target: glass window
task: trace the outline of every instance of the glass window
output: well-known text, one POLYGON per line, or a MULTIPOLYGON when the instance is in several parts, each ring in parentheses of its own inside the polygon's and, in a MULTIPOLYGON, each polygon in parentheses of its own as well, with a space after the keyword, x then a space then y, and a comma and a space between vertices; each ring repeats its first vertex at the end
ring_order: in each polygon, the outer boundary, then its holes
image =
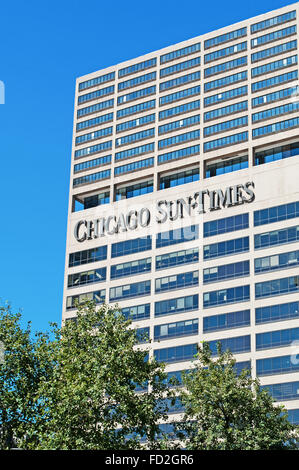
POLYGON ((194 145, 196 146, 192 146, 178 150, 166 153, 167 154, 158 155, 158 164, 160 164, 165 163, 169 161, 183 158, 198 154, 200 153, 200 145, 194 145))
POLYGON ((123 68, 118 71, 118 76, 119 78, 150 68, 156 66, 157 61, 156 58, 154 58, 123 68))
POLYGON ((275 206, 260 210, 254 211, 254 226, 258 226, 262 225, 290 219, 295 218, 299 216, 299 202, 293 202, 295 203, 283 204, 285 205, 275 206))
POLYGON ((219 342, 223 351, 229 350, 234 354, 247 352, 251 351, 250 340, 250 335, 246 335, 246 336, 235 337, 222 339, 211 341, 209 341, 209 345, 212 352, 212 355, 216 356, 217 354, 217 346, 219 342))
POLYGON ((187 113, 200 108, 200 100, 198 100, 178 106, 162 111, 159 112, 159 120, 161 120, 176 116, 183 113, 187 113))
POLYGON ((154 350, 154 356, 157 361, 161 362, 170 363, 175 362, 192 360, 197 353, 197 343, 191 344, 167 348, 157 349, 154 350))
POLYGON ((296 18, 296 12, 295 10, 290 12, 259 22, 252 25, 251 26, 251 33, 253 33, 267 29, 275 26, 292 20, 296 18))
POLYGON ((81 94, 78 98, 78 105, 91 100, 99 98, 103 96, 104 96, 115 93, 114 92, 114 85, 112 85, 93 92, 92 92, 82 95, 81 94))
POLYGON ((151 281, 143 281, 127 285, 116 287, 110 288, 109 300, 111 302, 124 299, 137 297, 147 295, 149 295, 151 290, 151 281))
POLYGON ((121 82, 118 83, 118 91, 121 91, 132 87, 137 86, 140 84, 148 82, 156 79, 156 72, 150 72, 152 73, 147 73, 147 74, 132 78, 132 79, 121 82))
POLYGON ((192 248, 187 250, 182 250, 175 252, 170 253, 156 256, 156 270, 164 269, 175 266, 188 264, 198 262, 199 258, 199 252, 198 248, 192 248))
POLYGON ((156 326, 154 328, 154 340, 157 341, 179 337, 188 336, 198 334, 198 319, 191 319, 193 320, 188 320, 156 326))
POLYGON ((280 347, 289 345, 293 342, 299 340, 299 328, 289 328, 291 329, 280 330, 263 333, 256 334, 256 350, 259 350, 280 347))
POLYGON ((121 313, 128 319, 131 319, 132 321, 136 321, 150 318, 150 303, 146 304, 135 306, 126 307, 121 309, 121 313))
POLYGON ((141 195, 146 194, 153 192, 153 180, 147 180, 149 181, 144 181, 140 183, 137 183, 133 185, 116 188, 116 201, 120 200, 127 199, 141 195))
POLYGON ((160 248, 165 246, 169 246, 175 244, 198 239, 198 225, 194 225, 172 230, 163 232, 156 234, 156 248, 160 248))
POLYGON ((204 55, 204 62, 205 64, 223 58, 239 53, 243 51, 247 50, 247 41, 240 43, 209 53, 204 55))
POLYGON ((292 360, 292 356, 287 355, 285 356, 280 356, 276 357, 259 359, 256 361, 257 375, 259 376, 263 376, 275 374, 291 373, 294 372, 299 371, 299 362, 292 360))
POLYGON ((147 237, 136 238, 131 240, 121 241, 123 242, 112 243, 111 248, 111 256, 112 258, 145 251, 152 249, 152 245, 151 236, 145 236, 147 237))
POLYGON ((239 38, 247 35, 247 29, 248 28, 244 27, 231 32, 226 33, 207 40, 204 43, 204 48, 207 49, 239 38))
POLYGON ((163 301, 155 302, 155 317, 176 314, 190 311, 198 309, 198 294, 194 295, 176 298, 164 300, 163 301))
POLYGON ((88 88, 107 82, 115 79, 115 72, 111 72, 109 73, 92 79, 79 83, 79 91, 81 91, 87 88, 88 88))
POLYGON ((263 89, 280 85, 280 84, 295 80, 298 78, 298 71, 296 70, 291 72, 290 72, 279 75, 278 76, 263 80, 253 83, 251 87, 252 87, 252 91, 253 93, 259 91, 263 89))
POLYGON ((255 299, 270 297, 279 295, 283 295, 295 292, 298 292, 299 288, 299 276, 293 276, 284 278, 267 281, 258 283, 255 284, 255 299))
POLYGON ((299 318, 299 302, 293 302, 275 305, 264 307, 260 307, 255 309, 256 324, 266 323, 271 322, 287 320, 294 318, 299 318))
POLYGON ((80 285, 85 285, 100 282, 102 282, 106 280, 106 267, 104 268, 100 268, 93 270, 77 273, 68 276, 68 288, 82 286, 80 285))
POLYGON ((194 168, 192 169, 177 173, 173 173, 169 175, 163 176, 160 177, 159 189, 165 189, 192 182, 199 181, 200 178, 199 173, 199 168, 194 168))
POLYGON ((167 62, 172 61, 179 58, 198 52, 200 52, 200 43, 196 43, 177 50, 175 51, 170 52, 161 56, 160 57, 160 64, 163 64, 167 62))
POLYGON ((240 262, 203 269, 203 282, 204 284, 221 281, 229 279, 233 279, 249 275, 249 261, 242 261, 240 262))
POLYGON ((114 106, 114 99, 109 99, 93 105, 87 106, 89 107, 80 108, 77 112, 77 118, 79 118, 86 115, 91 114, 110 108, 114 106))
POLYGON ((172 290, 179 289, 196 285, 198 285, 198 271, 193 271, 191 272, 183 273, 176 275, 168 276, 161 278, 155 280, 155 292, 158 293, 167 291, 172 290))
POLYGON ((165 90, 180 86, 200 79, 200 71, 196 71, 196 72, 185 75, 182 76, 165 82, 160 83, 159 88, 160 91, 165 91, 165 90))
POLYGON ((99 180, 106 179, 110 178, 111 172, 110 168, 109 170, 106 170, 88 175, 79 177, 73 179, 73 187, 74 187, 90 183, 92 183, 99 180))
POLYGON ((214 307, 218 305, 222 305, 227 304, 247 301, 250 300, 250 285, 246 285, 237 287, 224 289, 213 291, 207 292, 203 294, 203 307, 206 308, 214 307))
POLYGON ((247 65, 247 56, 245 56, 240 58, 236 59, 206 68, 204 72, 205 79, 206 78, 221 73, 223 73, 236 68, 247 65))
POLYGON ((249 251, 249 236, 243 237, 237 239, 229 240, 207 245, 204 245, 203 258, 205 260, 224 256, 231 255, 238 253, 249 251))
POLYGON ((248 132, 246 131, 241 133, 240 133, 229 136, 214 140, 204 143, 204 152, 215 150, 215 149, 225 147, 247 141, 248 139, 248 132))
POLYGON ((110 271, 110 278, 113 279, 130 276, 138 274, 146 273, 151 271, 151 258, 147 258, 134 261, 119 264, 111 266, 110 271))
POLYGON ((114 171, 114 175, 116 176, 134 171, 138 170, 142 168, 148 168, 153 166, 154 164, 154 157, 135 162, 117 167, 115 167, 114 171))
POLYGON ((96 304, 105 302, 106 291, 104 290, 99 290, 101 291, 90 292, 72 296, 67 297, 66 302, 66 308, 67 310, 75 308, 77 308, 77 304, 81 305, 80 304, 86 301, 94 301, 96 304))
POLYGON ((220 330, 230 329, 242 327, 250 325, 250 310, 242 310, 240 311, 223 314, 209 316, 207 317, 203 317, 203 332, 207 333, 220 330))
POLYGON ((69 267, 77 266, 93 262, 101 261, 107 259, 107 246, 100 246, 102 247, 92 248, 94 249, 85 250, 69 254, 69 267))

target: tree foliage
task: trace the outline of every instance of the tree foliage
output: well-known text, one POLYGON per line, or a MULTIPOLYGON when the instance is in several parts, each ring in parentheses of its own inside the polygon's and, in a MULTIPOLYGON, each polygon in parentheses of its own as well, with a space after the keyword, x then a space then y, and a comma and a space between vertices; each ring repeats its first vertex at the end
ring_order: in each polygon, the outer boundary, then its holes
POLYGON ((130 321, 125 319, 116 309, 104 305, 97 310, 94 304, 89 302, 78 308, 77 320, 68 322, 61 328, 53 327, 53 339, 40 333, 34 342, 30 338, 30 328, 23 332, 19 326, 20 314, 13 315, 10 310, 3 311, 0 320, 0 337, 5 345, 5 360, 0 369, 0 400, 1 404, 0 427, 2 431, 1 448, 11 448, 15 437, 19 447, 29 449, 135 449, 141 446, 139 436, 146 438, 152 448, 159 445, 155 438, 158 431, 158 423, 165 415, 164 407, 157 407, 157 402, 161 402, 166 388, 163 368, 154 360, 148 360, 148 351, 143 348, 136 347, 137 340, 136 333, 130 326, 130 321), (143 387, 147 385, 147 392, 136 394, 136 386, 143 387))
POLYGON ((290 449, 297 448, 294 439, 298 434, 296 428, 287 419, 287 414, 284 406, 277 406, 267 390, 261 389, 258 379, 251 378, 250 372, 245 369, 239 375, 235 366, 236 362, 230 351, 222 352, 218 343, 218 357, 214 359, 207 343, 203 343, 202 347, 198 349, 198 354, 190 373, 183 375, 184 390, 180 396, 185 407, 184 421, 179 425, 179 436, 184 443, 184 447, 190 450, 198 449, 203 450, 267 450, 290 449))

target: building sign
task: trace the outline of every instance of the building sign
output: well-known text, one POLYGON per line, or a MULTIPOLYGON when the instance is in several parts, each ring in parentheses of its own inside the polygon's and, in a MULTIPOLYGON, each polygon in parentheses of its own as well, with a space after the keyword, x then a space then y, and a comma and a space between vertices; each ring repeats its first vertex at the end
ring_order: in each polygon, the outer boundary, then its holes
POLYGON ((139 210, 130 209, 127 213, 121 213, 117 216, 113 215, 92 220, 81 220, 76 223, 74 230, 75 239, 79 242, 95 239, 107 235, 113 235, 122 232, 126 232, 134 230, 140 227, 143 228, 148 227, 154 219, 157 223, 162 224, 168 221, 172 221, 196 214, 202 214, 208 211, 213 211, 254 201, 255 195, 253 190, 254 186, 254 182, 247 182, 244 184, 240 184, 228 187, 224 191, 220 190, 204 190, 197 192, 190 196, 169 201, 165 200, 158 200, 155 207, 155 214, 153 215, 149 209, 144 207, 139 210))

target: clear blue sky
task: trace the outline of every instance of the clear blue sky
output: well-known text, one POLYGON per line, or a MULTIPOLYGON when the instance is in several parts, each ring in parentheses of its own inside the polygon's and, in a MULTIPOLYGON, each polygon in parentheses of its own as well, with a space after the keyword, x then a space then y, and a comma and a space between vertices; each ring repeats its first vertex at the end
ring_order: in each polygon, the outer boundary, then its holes
POLYGON ((6 104, 0 106, 1 196, 1 219, 0 242, 1 252, 0 277, 0 297, 2 302, 10 301, 14 309, 22 308, 24 321, 31 320, 34 330, 46 330, 50 321, 60 322, 61 315, 71 147, 75 77, 88 73, 230 24, 290 4, 281 0, 253 0, 249 1, 231 0, 209 2, 198 0, 105 1, 97 0, 82 1, 74 0, 18 0, 2 3, 0 11, 0 36, 1 40, 0 79, 6 84, 6 104))

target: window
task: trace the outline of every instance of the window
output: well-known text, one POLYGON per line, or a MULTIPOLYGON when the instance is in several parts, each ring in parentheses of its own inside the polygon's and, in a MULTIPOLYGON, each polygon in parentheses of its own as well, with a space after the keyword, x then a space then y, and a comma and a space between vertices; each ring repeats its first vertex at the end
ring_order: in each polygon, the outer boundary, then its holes
POLYGON ((292 276, 290 277, 284 278, 267 281, 258 283, 255 284, 255 298, 257 299, 261 298, 265 298, 274 296, 287 294, 295 292, 298 292, 299 288, 299 276, 292 276))
POLYGON ((273 223, 279 221, 288 220, 299 216, 299 202, 292 202, 294 203, 285 204, 264 209, 260 210, 254 211, 254 226, 258 226, 273 223))
POLYGON ((299 155, 299 142, 294 142, 296 143, 289 144, 282 146, 272 148, 262 151, 255 152, 255 165, 259 165, 291 157, 299 155))
POLYGON ((81 91, 87 88, 101 84, 115 79, 115 72, 110 72, 110 73, 103 75, 102 76, 79 83, 79 91, 81 91))
POLYGON ((198 239, 198 225, 193 225, 191 226, 187 226, 185 227, 159 233, 156 236, 156 248, 160 248, 162 247, 185 242, 198 239))
POLYGON ((255 53, 251 55, 251 62, 253 63, 268 58, 288 52, 297 48, 297 41, 295 40, 296 41, 291 41, 287 43, 275 46, 255 53))
POLYGON ((210 164, 207 160, 205 163, 205 177, 208 178, 232 172, 241 170, 248 167, 248 156, 244 154, 244 156, 218 160, 217 161, 213 160, 210 164))
POLYGON ((229 130, 249 125, 248 124, 248 118, 249 117, 246 116, 242 117, 227 121, 223 122, 210 126, 204 128, 204 137, 208 137, 215 134, 225 132, 229 130))
POLYGON ((118 77, 120 78, 124 76, 128 75, 156 66, 157 60, 156 62, 156 58, 153 58, 127 67, 120 69, 118 73, 118 77))
POLYGON ((166 138, 166 139, 159 140, 158 144, 158 148, 159 150, 175 145, 190 141, 199 139, 200 137, 200 130, 198 129, 196 130, 185 133, 166 138))
POLYGON ((256 361, 257 375, 259 376, 263 376, 275 374, 290 373, 294 372, 299 371, 299 365, 298 361, 294 361, 290 355, 285 355, 287 356, 282 356, 269 358, 259 359, 256 361))
POLYGON ((295 55, 284 59, 281 59, 271 63, 256 67, 251 69, 251 76, 254 77, 273 72, 273 71, 277 70, 297 64, 297 56, 295 55))
POLYGON ((141 126, 154 122, 155 122, 155 114, 151 114, 146 116, 141 117, 128 121, 124 122, 120 124, 116 125, 116 131, 117 133, 122 132, 126 130, 130 130, 135 128, 141 126))
POLYGON ((73 187, 89 183, 91 183, 95 182, 99 180, 106 179, 110 178, 111 172, 110 168, 109 170, 106 170, 88 175, 79 177, 74 179, 73 182, 73 187))
POLYGON ((237 287, 224 289, 213 291, 208 292, 203 294, 203 307, 206 308, 215 307, 215 306, 228 304, 247 301, 250 300, 250 285, 241 286, 237 287))
POLYGON ((83 148, 79 150, 76 150, 74 154, 75 158, 79 158, 101 152, 109 150, 111 150, 112 146, 112 141, 108 141, 99 144, 88 147, 83 148))
POLYGON ((138 343, 138 344, 147 343, 149 342, 150 338, 150 331, 149 327, 142 327, 144 328, 140 328, 136 329, 136 336, 138 343))
POLYGON ((185 70, 195 67, 200 65, 200 57, 198 57, 191 59, 171 66, 164 68, 160 69, 160 78, 185 70))
POLYGON ((224 241, 208 245, 204 245, 204 260, 225 256, 243 252, 249 251, 249 237, 243 237, 235 239, 224 241))
POLYGON ((68 276, 68 288, 74 287, 78 287, 84 285, 100 282, 102 282, 106 280, 106 267, 104 268, 100 268, 93 270, 73 274, 68 276))
POLYGON ((280 401, 299 399, 299 382, 287 382, 285 383, 280 383, 261 386, 262 391, 263 390, 267 390, 270 394, 275 400, 280 401))
MULTIPOLYGON (((252 130, 252 137, 255 138, 261 137, 265 135, 267 135, 278 132, 284 131, 289 129, 298 127, 299 125, 299 118, 294 118, 288 120, 279 122, 274 124, 272 124, 257 128, 252 130)), ((296 104, 296 109, 298 109, 298 107, 296 104)))
POLYGON ((136 162, 135 162, 117 167, 114 170, 114 175, 116 176, 134 171, 138 170, 142 168, 148 168, 153 166, 154 164, 154 158, 152 157, 147 159, 136 162))
POLYGON ((160 325, 154 327, 154 341, 158 341, 178 337, 188 336, 198 334, 198 319, 194 319, 192 320, 188 320, 172 323, 160 325))
POLYGON ((139 76, 140 77, 135 77, 129 80, 122 82, 118 83, 118 91, 121 91, 138 85, 144 83, 151 81, 156 79, 156 72, 152 72, 147 74, 139 76))
POLYGON ((205 64, 213 61, 221 59, 241 52, 247 50, 247 41, 237 44, 212 52, 208 54, 205 54, 204 58, 204 62, 205 64))
POLYGON ((251 39, 251 46, 252 48, 257 47, 261 45, 281 39, 282 39, 291 35, 296 34, 296 25, 294 25, 289 27, 273 32, 251 39))
POLYGON ((122 286, 110 288, 109 300, 111 302, 124 299, 137 297, 147 295, 149 295, 151 290, 151 281, 143 281, 139 282, 122 286))
POLYGON ((191 54, 196 52, 200 52, 200 43, 197 43, 192 45, 188 46, 185 47, 160 56, 160 64, 164 64, 165 63, 191 54))
POLYGON ((264 307, 256 308, 255 311, 256 324, 259 324, 271 322, 287 320, 299 317, 299 302, 293 302, 275 305, 264 307))
POLYGON ((160 362, 171 363, 175 362, 192 360, 197 353, 197 343, 191 344, 186 345, 167 348, 157 349, 154 350, 154 356, 156 360, 160 362))
POLYGON ((167 104, 173 103, 173 102, 188 98, 188 97, 193 96, 200 94, 200 87, 199 85, 194 87, 186 89, 167 95, 160 97, 159 102, 160 106, 167 104))
POLYGON ((159 126, 158 130, 158 134, 160 135, 165 134, 172 131, 176 129, 180 129, 198 124, 200 123, 200 115, 197 115, 187 118, 176 121, 171 122, 161 126, 159 126))
POLYGON ((259 22, 252 25, 251 26, 251 33, 253 33, 270 28, 275 26, 292 20, 296 18, 296 12, 295 10, 290 12, 259 22))
POLYGON ((145 236, 147 237, 142 237, 115 243, 112 243, 111 248, 111 257, 113 258, 117 257, 145 251, 151 250, 152 246, 151 236, 145 236))
POLYGON ((198 271, 190 271, 192 272, 183 273, 176 275, 168 276, 161 278, 155 280, 155 292, 157 293, 189 287, 191 286, 198 285, 198 271))
POLYGON ((248 139, 248 131, 240 133, 214 140, 204 143, 204 152, 206 152, 214 150, 218 148, 226 147, 232 145, 247 141, 248 139))
POLYGON ((286 346, 290 345, 294 341, 299 340, 299 328, 291 328, 289 329, 279 330, 256 334, 256 350, 259 350, 273 348, 286 346))
POLYGON ((111 126, 106 128, 86 134, 81 135, 77 137, 75 141, 76 145, 86 142, 98 139, 104 137, 112 135, 113 131, 113 127, 111 126))
POLYGON ((94 249, 85 250, 69 254, 69 267, 77 266, 82 265, 89 263, 105 260, 107 259, 107 246, 100 246, 102 247, 92 248, 94 249))
POLYGON ((119 264, 111 266, 110 274, 110 278, 113 279, 130 276, 138 274, 146 273, 151 271, 151 258, 147 258, 134 261, 119 264))
POLYGON ((91 100, 114 93, 114 85, 104 88, 100 89, 93 92, 78 96, 78 105, 91 100))
POLYGON ((240 82, 241 81, 247 80, 247 71, 243 71, 232 75, 230 75, 220 79, 214 80, 210 82, 205 83, 204 87, 204 91, 207 92, 216 89, 231 85, 231 84, 240 82))
POLYGON ((240 262, 203 269, 203 283, 205 284, 214 282, 223 281, 229 279, 233 279, 249 275, 249 261, 242 261, 240 262))
POLYGON ((237 328, 246 326, 250 326, 250 310, 242 310, 240 311, 217 315, 208 316, 203 318, 203 332, 206 333, 221 330, 237 328))
MULTIPOLYGON (((116 137, 115 143, 115 147, 118 147, 123 145, 137 142, 140 140, 149 139, 147 138, 153 137, 155 133, 155 129, 151 127, 151 129, 144 130, 140 132, 117 138, 116 137)), ((153 145, 152 143, 152 147, 153 149, 153 145)))
POLYGON ((293 410, 288 410, 288 419, 292 424, 297 425, 299 424, 299 409, 291 409, 293 410))
POLYGON ((298 96, 299 87, 295 86, 272 93, 266 94, 267 95, 262 95, 256 98, 252 99, 252 106, 255 107, 271 103, 279 100, 283 100, 287 98, 298 96))
POLYGON ((159 120, 161 120, 176 116, 180 114, 190 112, 200 108, 200 100, 195 101, 171 108, 164 111, 160 111, 159 114, 159 120))
POLYGON ((152 87, 147 87, 147 88, 132 92, 128 94, 120 96, 117 99, 117 103, 118 105, 122 104, 151 95, 156 93, 156 86, 150 86, 152 87))
POLYGON ((160 270, 180 265, 183 265, 198 262, 199 258, 199 252, 198 248, 191 248, 191 249, 174 252, 157 256, 156 257, 156 270, 160 270))
POLYGON ((76 130, 78 131, 92 127, 103 124, 109 122, 113 120, 113 113, 109 113, 101 116, 84 121, 80 122, 76 124, 76 130))
POLYGON ((105 301, 106 290, 101 290, 100 291, 90 292, 82 294, 67 297, 66 302, 66 308, 67 310, 75 308, 77 308, 77 304, 81 304, 86 301, 93 301, 97 304, 106 302, 105 301))
POLYGON ((108 204, 110 201, 110 193, 108 192, 103 192, 105 193, 101 193, 79 199, 79 196, 75 201, 75 212, 82 210, 84 210, 104 204, 108 204))
POLYGON ((160 190, 169 188, 184 184, 191 183, 189 182, 199 181, 200 178, 199 173, 199 168, 192 168, 194 169, 187 170, 177 173, 173 173, 169 175, 163 176, 160 177, 160 181, 159 188, 160 190))
POLYGON ((279 75, 271 78, 256 82, 252 84, 252 92, 260 91, 260 90, 271 87, 280 85, 280 84, 295 80, 298 78, 298 71, 296 70, 291 72, 290 72, 279 75))
POLYGON ((232 41, 241 37, 243 37, 247 35, 247 29, 248 28, 244 27, 231 32, 220 35, 211 39, 206 40, 204 43, 204 48, 207 49, 227 42, 232 41))
POLYGON ((143 181, 143 182, 128 186, 122 187, 116 189, 116 201, 120 200, 127 199, 141 195, 146 194, 153 192, 153 180, 149 180, 147 181, 143 181))
POLYGON ((247 65, 247 56, 245 56, 240 58, 229 61, 221 64, 215 65, 211 67, 205 69, 204 74, 205 78, 207 78, 213 75, 226 72, 230 70, 232 70, 239 67, 247 65))
POLYGON ((235 354, 239 353, 250 352, 251 351, 250 342, 250 335, 246 335, 246 336, 235 337, 217 340, 211 341, 209 341, 209 345, 212 352, 212 355, 215 356, 218 354, 217 350, 217 346, 219 342, 220 343, 222 351, 230 350, 231 352, 235 354))
POLYGON ((153 152, 154 150, 154 143, 149 143, 151 144, 147 144, 133 148, 115 153, 115 161, 119 161, 125 159, 134 157, 145 154, 146 153, 153 152))
POLYGON ((133 321, 135 321, 142 320, 150 318, 150 304, 148 303, 149 304, 137 305, 139 306, 134 306, 123 308, 122 307, 121 312, 127 319, 131 319, 133 321))
POLYGON ((299 240, 299 225, 283 229, 276 230, 255 235, 254 238, 255 249, 265 248, 277 245, 282 245, 287 243, 291 243, 299 240))
POLYGON ((192 73, 164 82, 160 83, 159 90, 162 91, 168 90, 168 89, 180 86, 200 79, 200 71, 197 71, 192 73))
POLYGON ((194 295, 164 300, 155 303, 155 317, 182 313, 198 309, 198 294, 194 295))
POLYGON ((83 162, 74 165, 74 173, 75 173, 89 169, 111 163, 111 155, 106 155, 108 156, 101 157, 83 162))
POLYGON ((248 100, 244 101, 227 106, 213 110, 214 111, 206 112, 204 114, 204 122, 208 121, 222 117, 227 115, 234 114, 239 112, 246 111, 248 108, 248 100))
POLYGON ((238 215, 225 218, 217 219, 213 221, 207 222, 204 223, 204 237, 208 237, 230 232, 241 230, 245 229, 249 227, 249 213, 244 213, 238 215))
POLYGON ((160 164, 164 163, 168 161, 184 158, 194 155, 199 154, 200 152, 200 145, 194 145, 196 146, 192 146, 178 150, 166 153, 158 156, 158 164, 160 164))
POLYGON ((204 98, 204 105, 205 107, 213 105, 232 99, 242 96, 247 95, 248 91, 248 89, 247 85, 242 87, 241 87, 230 90, 226 92, 223 92, 204 98))
POLYGON ((291 251, 293 252, 283 253, 279 254, 260 258, 256 258, 254 261, 255 269, 256 274, 280 269, 289 268, 295 267, 299 265, 299 251, 291 251))
POLYGON ((147 111, 151 109, 155 108, 155 100, 150 100, 150 101, 138 104, 138 105, 131 106, 117 111, 117 119, 119 119, 130 115, 147 111))
POLYGON ((79 118, 86 115, 98 112, 99 111, 110 108, 114 106, 114 99, 110 99, 87 107, 82 108, 77 111, 77 118, 79 118))

